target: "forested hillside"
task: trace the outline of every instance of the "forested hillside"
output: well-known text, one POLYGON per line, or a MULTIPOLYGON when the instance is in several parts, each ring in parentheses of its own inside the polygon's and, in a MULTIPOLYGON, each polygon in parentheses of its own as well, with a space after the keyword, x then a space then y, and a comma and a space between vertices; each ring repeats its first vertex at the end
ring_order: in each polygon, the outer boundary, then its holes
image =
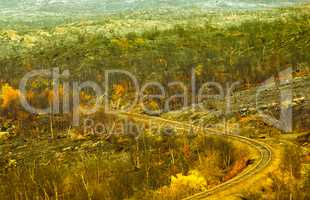
POLYGON ((59 200, 177 200, 185 198, 198 199, 296 200, 309 200, 310 149, 309 118, 310 112, 309 95, 310 66, 310 6, 307 0, 143 0, 0 0, 0 200, 22 200, 26 199, 59 200), (107 77, 107 70, 125 70, 135 78, 119 74, 107 77), (139 102, 127 111, 121 110, 132 103, 136 97, 139 102), (21 80, 31 72, 38 76, 27 79, 27 84, 21 80), (137 79, 138 87, 134 87, 133 78, 137 79), (97 92, 103 87, 104 93, 97 92), (94 107, 96 112, 88 112, 94 107))
POLYGON ((88 21, 60 26, 50 29, 36 29, 29 31, 2 30, 0 34, 2 50, 1 59, 1 65, 2 81, 16 85, 19 79, 26 71, 31 69, 59 67, 63 69, 70 69, 73 79, 78 78, 82 80, 95 80, 100 81, 102 77, 95 77, 106 69, 117 68, 125 69, 134 72, 138 72, 137 77, 143 82, 150 79, 163 80, 168 76, 173 80, 179 80, 186 81, 193 68, 202 71, 200 78, 204 80, 229 81, 234 81, 238 80, 247 83, 256 84, 290 66, 294 68, 304 68, 309 65, 309 12, 309 7, 279 10, 283 16, 277 20, 264 13, 258 13, 263 17, 249 19, 235 25, 216 25, 216 21, 212 22, 205 21, 199 24, 193 24, 182 20, 180 24, 176 23, 149 24, 145 21, 88 21), (12 79, 12 74, 17 79, 12 79))

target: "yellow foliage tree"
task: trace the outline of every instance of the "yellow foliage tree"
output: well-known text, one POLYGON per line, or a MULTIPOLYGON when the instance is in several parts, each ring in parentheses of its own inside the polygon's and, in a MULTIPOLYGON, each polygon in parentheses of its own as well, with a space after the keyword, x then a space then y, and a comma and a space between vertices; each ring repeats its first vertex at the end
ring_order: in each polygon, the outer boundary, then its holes
POLYGON ((93 96, 84 91, 83 90, 80 94, 80 99, 83 103, 87 103, 88 102, 95 97, 93 97, 93 96))
POLYGON ((151 109, 151 111, 158 111, 160 108, 157 102, 153 100, 152 99, 149 103, 149 109, 151 109))
POLYGON ((204 65, 200 64, 196 66, 195 70, 195 74, 199 77, 202 75, 203 71, 203 66, 204 65))
POLYGON ((121 38, 117 39, 112 39, 111 42, 115 44, 121 48, 123 50, 127 50, 130 46, 129 42, 127 38, 121 38))
POLYGON ((25 37, 24 35, 23 42, 24 43, 26 47, 30 48, 34 46, 35 46, 35 42, 38 40, 36 38, 32 36, 26 35, 25 37))
POLYGON ((120 108, 119 107, 121 104, 122 98, 125 94, 125 87, 121 84, 117 84, 113 86, 113 91, 112 98, 114 102, 112 106, 116 108, 120 108))
POLYGON ((18 41, 22 38, 17 34, 17 32, 12 30, 8 30, 7 32, 6 30, 7 36, 9 39, 9 40, 14 41, 18 41))
POLYGON ((119 84, 115 85, 114 84, 113 95, 115 95, 117 97, 122 97, 125 93, 125 87, 123 85, 119 84))
MULTIPOLYGON (((48 101, 49 105, 53 105, 52 104, 54 100, 54 98, 57 94, 54 93, 54 90, 50 89, 46 89, 44 94, 48 101)), ((64 90, 63 86, 59 86, 58 90, 58 94, 60 102, 61 104, 61 99, 63 98, 64 94, 64 90)), ((88 95, 84 92, 81 92, 80 98, 83 102, 84 98, 88 95)), ((88 100, 87 98, 86 100, 88 100)))
POLYGON ((140 46, 145 44, 145 42, 143 38, 139 38, 135 39, 135 44, 139 45, 140 46))
POLYGON ((66 33, 66 29, 63 27, 56 27, 54 31, 56 35, 57 34, 65 34, 66 33))

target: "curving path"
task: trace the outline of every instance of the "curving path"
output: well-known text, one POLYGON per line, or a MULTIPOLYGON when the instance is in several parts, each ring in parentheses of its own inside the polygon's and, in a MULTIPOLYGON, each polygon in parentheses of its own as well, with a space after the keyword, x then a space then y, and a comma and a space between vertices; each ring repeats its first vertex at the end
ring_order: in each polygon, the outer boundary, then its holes
POLYGON ((271 161, 272 157, 272 152, 269 146, 266 144, 249 138, 231 134, 226 134, 220 131, 213 129, 208 128, 204 128, 203 130, 199 127, 193 125, 171 120, 166 119, 158 117, 147 116, 139 114, 129 113, 123 113, 120 115, 139 121, 148 122, 152 121, 153 122, 164 123, 175 126, 178 129, 189 130, 191 129, 195 131, 208 131, 208 134, 216 135, 220 135, 234 139, 247 145, 257 150, 260 154, 260 158, 256 160, 253 164, 248 167, 239 174, 233 178, 211 189, 205 191, 186 198, 186 200, 190 200, 207 199, 212 196, 216 196, 216 195, 233 187, 239 184, 246 184, 247 180, 255 175, 260 173, 268 166, 271 161))

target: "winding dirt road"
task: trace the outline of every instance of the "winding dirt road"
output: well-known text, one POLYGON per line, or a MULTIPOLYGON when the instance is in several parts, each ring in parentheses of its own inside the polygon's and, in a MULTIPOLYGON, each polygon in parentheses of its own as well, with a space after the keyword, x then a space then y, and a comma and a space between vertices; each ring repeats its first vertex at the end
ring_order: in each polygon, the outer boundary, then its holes
MULTIPOLYGON (((205 128, 203 130, 199 127, 188 124, 181 122, 166 119, 158 117, 147 116, 139 114, 128 113, 124 113, 120 115, 137 121, 148 122, 153 122, 164 124, 168 124, 169 126, 173 126, 177 129, 181 130, 185 130, 202 131, 207 134, 224 136, 238 141, 243 143, 257 150, 260 155, 258 159, 256 159, 254 163, 250 165, 238 175, 231 179, 213 188, 186 198, 184 199, 188 200, 209 199, 209 198, 218 196, 219 193, 222 193, 238 185, 246 185, 249 178, 253 177, 255 175, 259 174, 270 164, 272 157, 272 151, 270 147, 266 144, 249 138, 231 134, 224 133, 215 129, 205 128)), ((230 195, 234 195, 232 192, 230 195)))

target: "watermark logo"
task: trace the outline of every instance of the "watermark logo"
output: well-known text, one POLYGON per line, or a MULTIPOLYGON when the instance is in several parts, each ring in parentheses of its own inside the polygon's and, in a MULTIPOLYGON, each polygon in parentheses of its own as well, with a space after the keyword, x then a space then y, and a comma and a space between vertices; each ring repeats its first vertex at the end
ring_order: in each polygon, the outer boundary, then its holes
MULTIPOLYGON (((292 68, 289 68, 279 73, 278 79, 272 77, 267 80, 257 89, 256 98, 256 108, 258 113, 262 118, 265 122, 283 131, 287 132, 291 132, 293 128, 292 111, 293 96, 292 91, 292 83, 293 79, 292 72, 292 68), (276 119, 275 117, 268 114, 262 109, 261 102, 266 104, 268 100, 265 96, 262 102, 261 100, 261 94, 266 91, 270 93, 275 89, 280 90, 280 118, 276 119)), ((269 106, 265 106, 265 108, 267 107, 269 106)))
MULTIPOLYGON (((216 116, 228 116, 233 112, 232 107, 239 103, 237 98, 232 99, 235 91, 240 83, 236 82, 228 84, 224 88, 222 84, 215 82, 207 82, 203 84, 198 88, 194 68, 192 71, 190 87, 179 81, 172 81, 164 85, 159 82, 148 82, 140 86, 137 78, 129 72, 124 70, 105 70, 105 80, 101 85, 93 81, 78 82, 70 80, 70 73, 67 69, 61 72, 59 68, 52 68, 54 69, 34 70, 26 74, 22 79, 19 86, 21 104, 25 110, 31 113, 44 115, 51 114, 72 114, 72 126, 79 126, 81 123, 81 116, 89 116, 101 110, 107 113, 117 114, 131 111, 139 107, 141 112, 150 115, 157 116, 163 113, 172 111, 171 105, 177 101, 180 106, 177 110, 197 109, 201 112, 212 113, 216 116), (47 79, 52 87, 52 100, 49 106, 45 108, 35 108, 27 101, 27 84, 39 77, 47 79), (119 93, 127 93, 131 95, 131 98, 125 97, 125 102, 120 108, 119 103, 113 102, 113 86, 109 87, 113 81, 113 76, 118 77, 123 76, 131 87, 130 91, 123 91, 123 88, 119 88, 119 93), (91 91, 92 95, 88 106, 83 106, 81 102, 81 94, 84 90, 91 91), (221 107, 214 109, 204 105, 209 100, 216 102, 222 102, 221 107), (178 92, 171 94, 171 89, 178 92), (149 102, 154 103, 151 107, 149 102)), ((279 73, 278 79, 272 77, 264 82, 256 91, 256 110, 265 122, 281 130, 288 132, 292 132, 292 69, 290 68, 279 73), (280 118, 278 119, 266 112, 266 106, 261 106, 269 101, 262 94, 276 88, 280 91, 280 118)), ((98 132, 106 128, 101 124, 97 125, 87 119, 83 124, 87 127, 96 127, 94 132, 98 132)), ((225 131, 229 128, 225 117, 225 131)))

